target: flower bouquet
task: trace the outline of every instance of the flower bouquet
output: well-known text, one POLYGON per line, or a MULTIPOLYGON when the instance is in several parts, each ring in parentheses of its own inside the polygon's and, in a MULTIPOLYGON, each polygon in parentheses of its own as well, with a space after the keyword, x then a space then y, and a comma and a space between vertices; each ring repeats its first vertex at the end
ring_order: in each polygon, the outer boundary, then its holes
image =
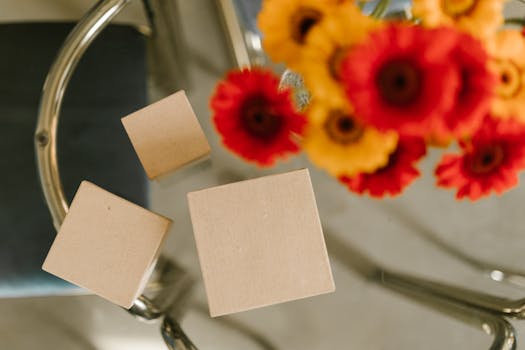
POLYGON ((303 108, 294 103, 292 89, 279 87, 279 78, 270 71, 259 67, 245 68, 230 72, 218 86, 211 102, 214 123, 226 147, 246 160, 261 166, 272 166, 277 160, 303 150, 313 163, 337 179, 352 192, 378 198, 398 195, 419 177, 418 162, 427 155, 427 147, 436 147, 444 152, 434 170, 438 187, 456 189, 456 198, 476 200, 492 193, 500 194, 517 185, 519 172, 525 168, 525 37, 519 20, 516 28, 504 27, 503 0, 414 0, 407 18, 382 19, 389 0, 380 0, 369 14, 365 13, 366 1, 334 0, 265 0, 258 19, 263 36, 263 47, 273 61, 282 63, 302 76, 311 97, 309 104, 303 108))

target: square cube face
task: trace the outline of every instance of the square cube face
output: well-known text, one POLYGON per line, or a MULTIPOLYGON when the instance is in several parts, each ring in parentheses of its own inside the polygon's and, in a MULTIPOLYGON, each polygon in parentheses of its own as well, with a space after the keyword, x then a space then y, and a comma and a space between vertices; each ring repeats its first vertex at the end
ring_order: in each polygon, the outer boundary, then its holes
POLYGON ((151 179, 156 179, 172 172, 182 167, 205 157, 210 154, 210 146, 186 96, 184 91, 180 91, 121 119, 122 123, 143 166, 147 175, 151 179))
POLYGON ((43 266, 44 270, 74 284, 81 286, 125 308, 130 308, 143 289, 155 262, 171 222, 170 220, 160 216, 104 190, 84 180, 80 186, 75 196, 68 213, 54 241, 43 266))
POLYGON ((210 309, 211 316, 218 316, 334 291, 335 289, 308 169, 265 177, 207 189, 187 194, 198 253, 210 309))

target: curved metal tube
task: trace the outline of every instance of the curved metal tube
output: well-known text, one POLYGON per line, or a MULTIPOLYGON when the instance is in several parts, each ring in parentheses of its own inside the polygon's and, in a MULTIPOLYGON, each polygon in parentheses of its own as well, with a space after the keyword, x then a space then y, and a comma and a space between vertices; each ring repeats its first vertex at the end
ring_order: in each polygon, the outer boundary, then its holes
POLYGON ((351 270, 367 280, 375 283, 382 287, 395 291, 438 311, 453 317, 465 323, 472 325, 494 337, 490 350, 515 350, 517 342, 514 327, 502 316, 509 316, 503 312, 494 313, 490 308, 482 306, 480 300, 473 304, 469 298, 474 294, 462 295, 461 291, 475 293, 478 297, 483 295, 483 300, 489 300, 493 302, 494 297, 480 293, 467 291, 448 285, 422 279, 390 270, 384 268, 347 242, 340 239, 325 229, 325 237, 330 254, 351 270))
POLYGON ((133 306, 127 311, 137 318, 144 321, 150 321, 155 320, 163 316, 164 316, 164 311, 159 308, 148 298, 141 294, 134 302, 133 306))
POLYGON ((488 350, 515 350, 517 346, 516 332, 513 326, 504 318, 499 315, 474 307, 442 297, 424 289, 419 289, 411 282, 404 284, 400 275, 393 272, 382 270, 382 278, 377 280, 382 286, 405 296, 439 312, 445 314, 481 330, 489 335, 493 335, 493 340, 488 350))
POLYGON ((53 221, 54 226, 58 231, 68 210, 68 204, 64 192, 59 172, 56 149, 57 129, 64 94, 74 70, 83 54, 95 38, 120 11, 128 4, 130 0, 104 0, 98 2, 83 18, 76 26, 67 38, 53 64, 49 72, 45 82, 41 99, 36 131, 35 140, 38 168, 43 190, 53 221))
POLYGON ((166 317, 163 322, 161 328, 161 333, 164 340, 166 344, 170 350, 198 350, 195 346, 182 330, 177 322, 175 322, 171 317, 166 317))
MULTIPOLYGON (((55 227, 58 231, 68 211, 68 205, 63 188, 58 167, 56 147, 57 141, 57 130, 64 94, 73 72, 84 53, 97 36, 124 7, 128 4, 131 0, 101 0, 86 14, 69 35, 58 54, 49 72, 45 82, 41 99, 36 131, 35 136, 35 142, 39 176, 47 204, 55 227)), ((128 311, 133 315, 144 320, 158 319, 164 315, 162 309, 158 308, 150 299, 142 295, 135 302, 132 308, 128 311)), ((178 332, 174 333, 169 330, 162 332, 167 344, 186 338, 181 329, 177 328, 178 332)), ((167 316, 165 321, 171 324, 177 324, 167 316)))
POLYGON ((476 291, 458 287, 421 278, 404 274, 383 270, 381 279, 383 283, 388 283, 406 287, 415 290, 423 291, 428 294, 474 307, 507 317, 519 319, 525 318, 525 299, 512 300, 476 291))

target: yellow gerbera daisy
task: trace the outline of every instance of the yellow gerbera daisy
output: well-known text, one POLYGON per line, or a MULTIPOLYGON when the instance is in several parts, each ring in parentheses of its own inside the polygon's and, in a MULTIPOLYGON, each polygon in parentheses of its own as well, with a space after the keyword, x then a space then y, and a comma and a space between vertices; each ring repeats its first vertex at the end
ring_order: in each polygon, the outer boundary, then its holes
POLYGON ((286 63, 290 68, 294 68, 301 57, 301 51, 306 45, 306 40, 312 29, 321 23, 326 14, 339 4, 340 0, 265 0, 262 5, 262 9, 258 16, 259 29, 263 32, 263 47, 273 61, 286 63))
POLYGON ((414 16, 421 19, 423 24, 430 27, 441 25, 455 26, 479 38, 486 38, 493 34, 503 23, 503 8, 505 0, 413 0, 413 6, 412 11, 414 16))
POLYGON ((398 137, 395 132, 381 133, 374 129, 362 125, 353 116, 351 108, 347 105, 335 105, 330 107, 316 101, 309 106, 308 115, 311 121, 303 139, 303 148, 313 163, 327 171, 334 176, 346 175, 351 176, 361 172, 370 173, 387 164, 390 155, 396 148, 398 137))
POLYGON ((358 8, 349 1, 341 6, 335 13, 327 15, 321 24, 311 31, 307 41, 307 45, 303 51, 303 58, 297 69, 303 75, 306 84, 313 97, 330 103, 331 99, 338 98, 342 90, 339 80, 339 68, 341 62, 352 46, 365 40, 370 31, 379 27, 379 22, 362 14, 358 8))
POLYGON ((489 48, 492 58, 491 66, 500 78, 499 84, 496 89, 496 94, 492 106, 492 112, 494 116, 504 119, 513 118, 525 122, 525 40, 519 30, 504 30, 499 32, 489 44, 489 48))

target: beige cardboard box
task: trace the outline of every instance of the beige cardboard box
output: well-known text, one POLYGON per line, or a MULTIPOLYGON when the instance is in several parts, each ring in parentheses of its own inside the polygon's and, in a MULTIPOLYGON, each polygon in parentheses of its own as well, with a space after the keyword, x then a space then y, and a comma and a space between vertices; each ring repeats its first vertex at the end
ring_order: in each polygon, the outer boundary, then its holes
POLYGON ((193 228, 211 315, 218 316, 329 292, 335 289, 311 182, 308 170, 299 170, 283 174, 264 177, 189 193, 188 198, 193 228))
POLYGON ((209 156, 210 146, 183 90, 176 93, 146 107, 123 118, 122 122, 127 133, 148 177, 153 180, 164 176, 184 166, 209 156))
POLYGON ((43 265, 44 270, 72 283, 85 288, 125 308, 130 308, 135 300, 141 293, 149 277, 171 222, 169 219, 162 217, 102 189, 84 180, 78 189, 64 222, 59 231, 43 265))

